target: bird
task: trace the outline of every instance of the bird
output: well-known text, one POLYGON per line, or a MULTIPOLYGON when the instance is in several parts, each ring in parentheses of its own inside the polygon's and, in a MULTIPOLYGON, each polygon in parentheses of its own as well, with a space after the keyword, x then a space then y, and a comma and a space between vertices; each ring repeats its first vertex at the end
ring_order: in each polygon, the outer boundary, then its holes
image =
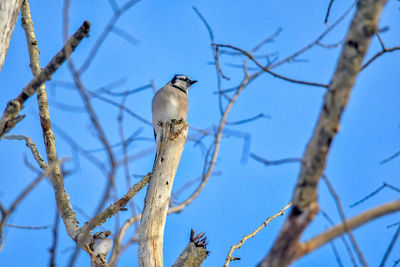
POLYGON ((111 249, 113 244, 113 242, 110 238, 106 238, 112 233, 110 231, 106 231, 104 232, 97 232, 93 235, 93 239, 92 243, 91 243, 88 251, 92 261, 96 258, 100 259, 102 263, 106 263, 106 257, 108 253, 111 249))
POLYGON ((158 147, 160 133, 162 128, 161 124, 166 121, 186 119, 188 111, 188 94, 189 88, 198 81, 192 80, 187 76, 182 74, 176 74, 166 85, 157 91, 152 100, 152 121, 156 143, 158 147))

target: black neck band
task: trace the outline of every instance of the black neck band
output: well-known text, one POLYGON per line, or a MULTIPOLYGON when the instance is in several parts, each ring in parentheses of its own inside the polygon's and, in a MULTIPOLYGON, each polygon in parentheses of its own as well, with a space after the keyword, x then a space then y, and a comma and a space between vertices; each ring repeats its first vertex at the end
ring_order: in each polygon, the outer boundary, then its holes
POLYGON ((172 86, 178 89, 186 94, 188 93, 184 90, 184 89, 173 84, 172 85, 172 86))

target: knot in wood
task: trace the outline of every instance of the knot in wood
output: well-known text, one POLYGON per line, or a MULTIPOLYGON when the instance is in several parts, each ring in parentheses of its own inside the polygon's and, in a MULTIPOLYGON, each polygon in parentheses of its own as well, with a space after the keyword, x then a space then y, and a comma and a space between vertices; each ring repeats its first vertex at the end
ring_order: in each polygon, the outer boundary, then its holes
POLYGON ((21 109, 22 108, 20 102, 16 100, 12 100, 8 102, 5 111, 8 116, 14 116, 18 114, 18 113, 21 109))
POLYGON ((370 37, 376 33, 377 32, 377 28, 375 24, 371 22, 370 22, 365 25, 364 24, 363 30, 364 34, 369 37, 370 37))

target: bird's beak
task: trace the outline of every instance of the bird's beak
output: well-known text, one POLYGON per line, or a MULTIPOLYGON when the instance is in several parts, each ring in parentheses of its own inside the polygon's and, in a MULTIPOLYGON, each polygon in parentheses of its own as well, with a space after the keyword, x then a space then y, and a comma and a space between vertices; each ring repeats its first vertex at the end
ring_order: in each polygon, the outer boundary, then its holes
POLYGON ((190 83, 190 85, 192 85, 198 81, 196 80, 191 80, 190 83))

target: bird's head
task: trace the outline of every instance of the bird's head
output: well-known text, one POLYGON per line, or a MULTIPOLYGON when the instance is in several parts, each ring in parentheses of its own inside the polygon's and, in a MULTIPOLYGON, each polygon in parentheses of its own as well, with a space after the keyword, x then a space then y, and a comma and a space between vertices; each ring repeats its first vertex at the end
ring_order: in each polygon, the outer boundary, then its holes
POLYGON ((190 86, 197 82, 196 80, 191 80, 185 75, 180 74, 176 74, 172 79, 170 82, 171 85, 184 92, 187 94, 190 86))

